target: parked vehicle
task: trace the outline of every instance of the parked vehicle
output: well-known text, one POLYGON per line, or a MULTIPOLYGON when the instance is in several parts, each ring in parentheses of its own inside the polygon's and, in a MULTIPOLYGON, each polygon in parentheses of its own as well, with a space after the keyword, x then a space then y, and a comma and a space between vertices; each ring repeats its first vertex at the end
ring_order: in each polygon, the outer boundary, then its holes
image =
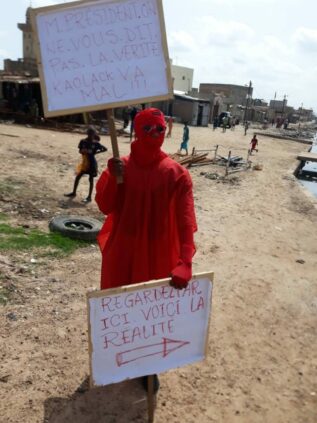
POLYGON ((220 113, 220 114, 218 118, 218 126, 221 127, 223 126, 222 122, 224 117, 228 117, 228 123, 227 127, 230 128, 231 126, 231 121, 232 117, 230 112, 224 112, 220 113))

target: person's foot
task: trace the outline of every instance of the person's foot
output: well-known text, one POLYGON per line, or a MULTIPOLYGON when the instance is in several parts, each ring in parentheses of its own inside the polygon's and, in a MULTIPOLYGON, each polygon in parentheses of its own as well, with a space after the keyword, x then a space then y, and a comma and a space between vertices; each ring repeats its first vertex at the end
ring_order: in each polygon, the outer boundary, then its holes
MULTIPOLYGON (((155 374, 150 376, 153 376, 153 393, 156 395, 160 387, 160 384, 159 379, 157 374, 155 374)), ((144 376, 141 378, 141 382, 143 387, 146 392, 148 392, 148 376, 144 376)))
POLYGON ((63 195, 66 197, 72 198, 76 197, 76 193, 72 192, 71 193, 65 194, 63 195))
POLYGON ((92 201, 91 198, 92 197, 88 197, 83 200, 81 201, 84 203, 88 203, 92 201))

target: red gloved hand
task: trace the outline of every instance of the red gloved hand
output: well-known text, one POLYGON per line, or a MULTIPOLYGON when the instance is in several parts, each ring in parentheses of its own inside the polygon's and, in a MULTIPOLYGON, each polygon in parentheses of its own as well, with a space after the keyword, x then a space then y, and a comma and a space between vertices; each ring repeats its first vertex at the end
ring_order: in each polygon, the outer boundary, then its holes
POLYGON ((187 287, 189 281, 191 280, 192 276, 192 267, 191 263, 185 263, 181 260, 180 260, 177 265, 172 271, 171 273, 172 279, 170 283, 170 285, 174 287, 176 289, 183 289, 187 287))
POLYGON ((108 168, 111 175, 115 177, 122 177, 124 172, 124 165, 123 161, 119 158, 112 158, 108 160, 108 168))

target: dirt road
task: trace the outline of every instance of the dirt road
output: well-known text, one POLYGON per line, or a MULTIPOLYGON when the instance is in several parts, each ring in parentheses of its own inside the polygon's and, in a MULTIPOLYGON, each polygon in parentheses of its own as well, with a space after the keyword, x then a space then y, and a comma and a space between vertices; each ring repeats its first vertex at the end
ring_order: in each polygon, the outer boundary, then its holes
MULTIPOLYGON (((215 271, 215 281, 209 355, 205 362, 161 374, 161 388, 157 400, 156 421, 174 423, 214 422, 225 423, 315 423, 317 416, 317 276, 317 211, 313 200, 302 191, 291 173, 296 167, 296 154, 303 151, 303 144, 259 136, 259 154, 252 160, 263 163, 263 170, 238 173, 226 183, 206 178, 201 172, 215 172, 213 167, 194 168, 192 173, 199 231, 196 237, 197 251, 194 261, 194 271, 215 271)), ((113 423, 146 422, 146 396, 137 380, 90 391, 87 384, 88 371, 87 328, 85 294, 88 288, 99 284, 100 255, 96 245, 90 245, 63 259, 46 258, 28 251, 22 253, 0 251, 1 284, 13 286, 11 300, 0 308, 0 359, 0 388, 1 392, 0 421, 4 423, 67 423, 113 423)), ((13 225, 26 225, 46 230, 49 218, 59 213, 83 214, 103 219, 95 204, 83 205, 80 200, 88 194, 88 180, 82 181, 78 197, 73 201, 65 200, 62 193, 71 191, 75 166, 78 160, 77 146, 80 135, 1 124, 0 209, 13 225)), ((241 128, 224 133, 206 128, 190 128, 190 147, 210 148, 218 143, 224 156, 231 147, 234 154, 245 156, 252 135, 245 137, 241 128)), ((182 126, 175 124, 172 138, 165 141, 165 150, 175 153, 181 140, 182 126)), ((123 155, 129 151, 128 138, 119 138, 120 150, 123 155)), ((100 168, 104 167, 110 153, 98 156, 100 168)), ((101 142, 110 147, 109 137, 102 137, 101 142)))

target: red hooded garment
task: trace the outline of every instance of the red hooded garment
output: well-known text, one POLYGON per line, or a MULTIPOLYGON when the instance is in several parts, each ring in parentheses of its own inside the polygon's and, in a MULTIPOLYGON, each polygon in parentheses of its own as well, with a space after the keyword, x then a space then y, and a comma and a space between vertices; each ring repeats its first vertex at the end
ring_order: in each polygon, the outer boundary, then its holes
POLYGON ((165 154, 160 148, 164 141, 165 129, 164 115, 158 109, 146 109, 138 114, 135 119, 136 140, 131 144, 131 155, 122 158, 124 165, 124 184, 117 184, 116 179, 109 170, 110 163, 99 179, 96 186, 96 201, 100 209, 107 217, 98 239, 102 254, 101 289, 114 287, 168 277, 175 268, 181 268, 184 264, 191 269, 191 263, 195 248, 192 234, 197 230, 195 217, 191 178, 188 171, 165 154))

